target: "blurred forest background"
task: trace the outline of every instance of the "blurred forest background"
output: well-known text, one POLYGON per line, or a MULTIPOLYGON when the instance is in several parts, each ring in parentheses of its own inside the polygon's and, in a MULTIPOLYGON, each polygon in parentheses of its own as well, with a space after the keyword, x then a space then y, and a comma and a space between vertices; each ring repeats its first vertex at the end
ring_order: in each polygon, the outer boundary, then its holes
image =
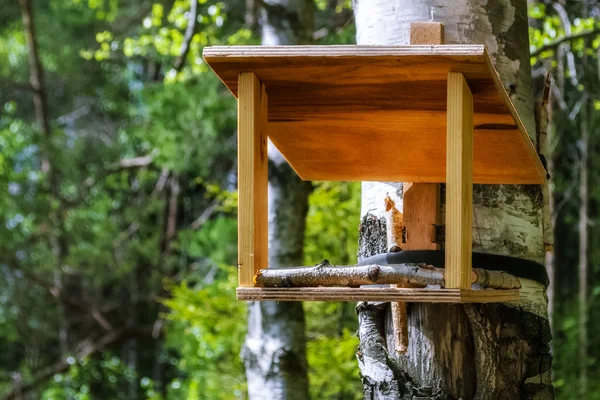
MULTIPOLYGON (((352 44, 355 33, 349 0, 317 0, 301 13, 257 0, 38 0, 0 0, 0 362, 0 397, 30 399, 246 399, 245 372, 240 355, 246 331, 246 304, 236 301, 236 101, 200 58, 205 45, 260 44, 260 27, 271 12, 292 29, 311 28, 297 35, 304 44, 352 44)), ((536 83, 550 71, 553 77, 548 163, 550 172, 556 247, 547 264, 553 283, 549 290, 554 336, 554 375, 558 399, 572 398, 587 371, 589 399, 600 399, 600 374, 595 364, 600 355, 600 320, 586 317, 600 312, 600 248, 599 207, 600 135, 600 8, 595 1, 529 1, 532 64, 536 83)), ((355 355, 357 344, 354 304, 305 303, 310 393, 313 399, 358 399, 363 396, 355 355)), ((327 259, 339 264, 355 262, 360 208, 360 184, 314 183, 310 196, 304 245, 305 266, 327 259)))

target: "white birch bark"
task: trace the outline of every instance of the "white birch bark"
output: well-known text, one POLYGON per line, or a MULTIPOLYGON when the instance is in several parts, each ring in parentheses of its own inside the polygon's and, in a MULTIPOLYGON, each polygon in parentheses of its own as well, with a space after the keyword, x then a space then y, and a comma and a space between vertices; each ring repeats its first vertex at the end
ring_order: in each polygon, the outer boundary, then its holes
MULTIPOLYGON (((550 373, 551 357, 549 353, 550 330, 548 320, 545 288, 537 282, 523 280, 522 300, 520 304, 472 305, 410 304, 409 309, 409 349, 407 354, 398 357, 392 352, 383 354, 377 347, 383 343, 374 337, 378 334, 368 327, 385 323, 387 348, 394 349, 390 318, 383 318, 390 313, 379 306, 362 305, 359 309, 361 346, 359 358, 366 398, 381 399, 424 397, 437 398, 493 399, 498 398, 550 399, 554 397, 550 373)), ((410 22, 432 19, 445 23, 445 43, 485 43, 490 52, 504 84, 534 141, 535 126, 531 88, 526 0, 353 0, 357 30, 357 43, 372 45, 408 45, 410 22)), ((544 263, 544 248, 542 222, 542 194, 539 186, 475 185, 474 190, 473 251, 515 256, 544 263)), ((359 257, 364 257, 388 250, 385 205, 385 195, 393 196, 397 207, 401 210, 402 184, 369 182, 363 184, 362 217, 359 257)))
MULTIPOLYGON (((309 398, 308 387, 304 312, 300 302, 265 302, 249 302, 248 313, 248 331, 242 354, 246 371, 249 400, 304 400, 309 398)), ((268 208, 269 228, 269 267, 279 267, 303 264, 303 254, 305 219, 308 208, 308 196, 313 186, 308 182, 302 182, 291 169, 277 149, 269 143, 269 180, 268 191, 269 203, 268 208)), ((265 0, 262 4, 260 19, 262 41, 263 45, 281 45, 301 42, 307 31, 312 32, 312 0, 265 0)))

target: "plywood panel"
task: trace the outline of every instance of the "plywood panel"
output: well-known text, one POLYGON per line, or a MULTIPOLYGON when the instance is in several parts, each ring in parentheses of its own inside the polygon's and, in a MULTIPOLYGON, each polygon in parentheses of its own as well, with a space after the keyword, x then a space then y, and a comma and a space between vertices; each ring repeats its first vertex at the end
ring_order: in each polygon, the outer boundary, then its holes
MULTIPOLYGON (((268 135, 303 180, 311 180, 427 182, 438 183, 445 182, 446 136, 446 111, 378 111, 349 113, 341 110, 322 117, 301 121, 269 122, 268 135), (421 129, 422 124, 427 124, 428 130, 421 129)), ((506 129, 511 121, 510 116, 493 114, 487 115, 475 115, 474 183, 486 183, 499 184, 514 181, 531 184, 539 183, 539 176, 530 173, 535 167, 534 160, 522 143, 517 130, 506 129), (486 121, 493 121, 494 126, 485 126, 486 121), (479 129, 479 127, 500 129, 479 129)))
POLYGON ((238 300, 255 301, 273 300, 278 301, 350 301, 354 302, 363 301, 397 302, 472 303, 507 302, 519 300, 519 290, 471 290, 449 289, 407 288, 352 288, 330 287, 308 288, 243 288, 237 288, 237 296, 238 300))
POLYGON ((273 47, 249 46, 204 48, 204 58, 234 94, 238 95, 237 73, 251 70, 266 86, 269 94, 268 133, 277 147, 303 179, 318 180, 368 180, 424 182, 445 182, 444 164, 445 144, 446 78, 449 71, 461 72, 465 77, 474 97, 475 144, 474 183, 540 183, 544 181, 545 173, 528 136, 500 82, 483 45, 416 45, 412 46, 283 46, 273 47), (411 159, 398 166, 396 159, 411 159))

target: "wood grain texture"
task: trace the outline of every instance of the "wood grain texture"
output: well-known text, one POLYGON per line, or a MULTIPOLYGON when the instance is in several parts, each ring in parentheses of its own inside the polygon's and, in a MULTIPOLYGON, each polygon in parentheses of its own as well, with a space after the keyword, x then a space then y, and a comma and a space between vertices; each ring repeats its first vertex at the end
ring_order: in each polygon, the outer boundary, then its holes
POLYGON ((353 302, 364 301, 398 302, 471 303, 509 302, 519 300, 519 289, 499 290, 467 290, 455 289, 401 288, 348 288, 330 287, 308 288, 261 288, 239 287, 236 291, 238 300, 255 301, 271 300, 282 301, 349 301, 353 302))
POLYGON ((464 73, 474 97, 475 144, 474 183, 511 183, 538 184, 544 181, 545 173, 533 146, 508 97, 498 82, 498 78, 483 45, 413 45, 409 46, 256 46, 208 47, 203 50, 205 59, 234 95, 238 95, 237 74, 251 70, 266 86, 269 93, 268 135, 299 175, 306 180, 395 181, 445 183, 446 79, 448 71, 464 73), (406 160, 400 165, 395 161, 399 158, 406 160))
POLYGON ((404 190, 404 223, 406 234, 406 241, 401 246, 403 250, 438 250, 440 246, 436 241, 436 225, 439 225, 439 185, 428 183, 414 183, 409 188, 404 190))
POLYGON ((473 168, 473 98, 463 74, 451 72, 448 76, 448 92, 447 131, 446 198, 445 263, 446 269, 445 280, 447 288, 469 289, 470 285, 470 278, 472 271, 472 232, 473 192, 472 172, 473 168))
POLYGON ((267 181, 268 177, 265 126, 264 121, 267 110, 267 102, 266 93, 264 88, 253 73, 240 73, 239 78, 238 121, 238 277, 240 286, 254 286, 253 277, 262 265, 266 266, 268 258, 267 231, 268 227, 267 212, 267 181))
POLYGON ((413 45, 440 44, 444 44, 444 25, 440 22, 412 22, 410 25, 410 44, 413 45))
POLYGON ((260 124, 259 129, 254 140, 255 150, 254 166, 255 182, 255 208, 254 212, 255 220, 255 242, 254 273, 260 269, 268 267, 269 260, 268 227, 269 223, 268 218, 268 146, 267 132, 268 112, 268 98, 265 85, 261 83, 260 91, 261 95, 260 100, 260 124))

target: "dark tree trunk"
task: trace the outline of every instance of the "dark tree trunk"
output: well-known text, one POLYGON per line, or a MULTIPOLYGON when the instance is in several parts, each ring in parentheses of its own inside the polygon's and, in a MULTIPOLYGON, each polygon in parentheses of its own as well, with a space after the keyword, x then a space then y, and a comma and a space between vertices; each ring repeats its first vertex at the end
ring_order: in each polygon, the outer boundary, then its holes
MULTIPOLYGON (((405 399, 424 398, 447 399, 552 399, 550 336, 545 289, 540 283, 522 279, 522 299, 519 304, 455 305, 431 304, 408 304, 409 345, 407 354, 397 355, 394 351, 394 341, 389 306, 382 304, 360 304, 358 308, 361 340, 358 356, 364 387, 365 399, 405 399)), ((474 0, 354 0, 358 44, 383 45, 409 44, 409 22, 434 20, 445 23, 445 43, 485 43, 494 59, 505 86, 530 133, 535 134, 529 58, 526 0, 498 1, 483 2, 474 0)), ((543 263, 544 253, 542 214, 542 194, 539 186, 497 186, 475 185, 474 190, 473 251, 516 256, 543 263)), ((402 183, 363 183, 362 218, 359 257, 366 257, 388 249, 389 228, 386 223, 385 198, 389 195, 401 211, 403 206, 402 183)), ((442 222, 444 214, 444 198, 442 189, 442 222)))

